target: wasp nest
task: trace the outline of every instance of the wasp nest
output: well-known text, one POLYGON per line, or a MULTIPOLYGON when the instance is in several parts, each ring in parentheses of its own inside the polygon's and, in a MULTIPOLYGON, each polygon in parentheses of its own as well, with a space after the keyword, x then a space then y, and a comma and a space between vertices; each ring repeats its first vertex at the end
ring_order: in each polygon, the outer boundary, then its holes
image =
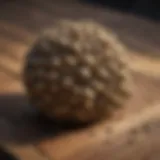
POLYGON ((48 116, 53 117, 59 120, 70 120, 74 122, 87 122, 101 119, 105 117, 115 108, 122 106, 130 94, 129 86, 130 76, 129 71, 125 59, 126 57, 124 48, 120 43, 112 32, 98 23, 91 21, 83 21, 61 20, 56 23, 53 27, 44 31, 39 37, 27 55, 24 71, 24 79, 25 85, 30 102, 48 116))

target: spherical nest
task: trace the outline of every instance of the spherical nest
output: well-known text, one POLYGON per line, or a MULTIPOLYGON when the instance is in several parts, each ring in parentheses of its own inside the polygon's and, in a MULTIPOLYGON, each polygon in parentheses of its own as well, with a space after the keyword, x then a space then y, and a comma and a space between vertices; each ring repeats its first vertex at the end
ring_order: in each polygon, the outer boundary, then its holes
POLYGON ((130 82, 131 78, 129 68, 127 65, 126 51, 124 46, 120 42, 114 33, 109 29, 94 21, 84 20, 75 21, 71 20, 59 20, 52 27, 43 31, 37 39, 29 51, 26 58, 23 75, 24 77, 24 83, 29 100, 37 108, 48 116, 61 121, 88 122, 105 118, 117 108, 121 108, 130 96, 130 82))

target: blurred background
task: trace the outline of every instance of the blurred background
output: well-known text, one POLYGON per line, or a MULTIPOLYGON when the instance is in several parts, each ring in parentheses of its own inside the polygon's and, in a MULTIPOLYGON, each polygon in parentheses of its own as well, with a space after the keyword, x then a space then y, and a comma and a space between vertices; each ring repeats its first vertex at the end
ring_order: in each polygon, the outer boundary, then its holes
POLYGON ((160 18, 160 6, 157 0, 7 0, 3 0, 0 5, 0 35, 1 39, 6 38, 15 39, 23 44, 29 42, 29 39, 35 35, 41 30, 53 24, 54 20, 61 18, 83 19, 84 18, 93 19, 98 21, 112 28, 121 38, 124 43, 130 47, 135 50, 139 50, 145 52, 151 52, 155 54, 159 52, 160 32, 160 26, 159 22, 160 18))
MULTIPOLYGON (((119 37, 122 42, 135 54, 139 54, 144 56, 159 57, 160 55, 160 18, 159 5, 158 1, 154 0, 134 0, 87 0, 4 0, 0 2, 0 78, 4 85, 0 85, 0 91, 2 92, 10 90, 13 78, 19 81, 20 73, 23 65, 23 61, 28 48, 29 48, 39 33, 44 29, 53 25, 55 20, 62 18, 77 19, 91 19, 103 24, 104 25, 111 28, 119 37), (11 77, 10 87, 8 87, 8 76, 11 77)), ((17 87, 14 82, 12 87, 17 90, 17 87)))
POLYGON ((160 18, 160 13, 159 8, 160 10, 160 3, 159 5, 158 0, 83 0, 90 3, 96 3, 102 6, 107 7, 108 7, 119 10, 120 11, 131 13, 145 17, 151 19, 158 21, 160 18))
MULTIPOLYGON (((19 83, 21 78, 21 71, 25 54, 27 50, 40 32, 47 27, 51 26, 54 22, 56 20, 60 18, 81 19, 93 19, 113 29, 125 45, 136 54, 145 56, 160 57, 160 5, 157 0, 1 0, 0 5, 0 93, 3 94, 11 92, 19 92, 24 87, 19 83)), ((2 104, 2 102, 7 100, 2 97, 1 100, 1 106, 0 114, 1 112, 0 127, 0 140, 10 137, 13 134, 8 135, 11 131, 13 124, 8 122, 4 122, 2 117, 8 114, 10 118, 11 111, 8 107, 20 106, 25 103, 21 97, 21 102, 19 100, 13 101, 17 104, 12 104, 8 101, 8 106, 2 104)), ((20 111, 15 108, 14 114, 18 115, 20 111)), ((4 159, 2 157, 5 153, 0 151, 0 159, 4 159)))

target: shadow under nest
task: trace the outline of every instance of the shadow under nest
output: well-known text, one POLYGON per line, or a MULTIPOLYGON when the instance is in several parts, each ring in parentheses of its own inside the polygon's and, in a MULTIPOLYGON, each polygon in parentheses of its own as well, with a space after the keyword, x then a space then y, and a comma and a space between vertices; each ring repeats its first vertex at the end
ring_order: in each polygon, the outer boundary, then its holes
POLYGON ((33 106, 30 106, 27 102, 25 95, 15 94, 14 95, 10 94, 11 95, 0 95, 0 142, 3 143, 13 143, 20 144, 35 143, 50 137, 54 137, 68 132, 73 130, 75 131, 86 128, 89 124, 79 124, 68 121, 69 122, 61 122, 54 120, 52 120, 47 117, 43 115, 39 111, 35 110, 33 106))

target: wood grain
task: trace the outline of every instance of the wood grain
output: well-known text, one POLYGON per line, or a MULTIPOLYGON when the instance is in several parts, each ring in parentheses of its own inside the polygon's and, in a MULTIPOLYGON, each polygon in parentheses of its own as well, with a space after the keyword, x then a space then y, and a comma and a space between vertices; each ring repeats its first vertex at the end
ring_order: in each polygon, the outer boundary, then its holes
POLYGON ((114 11, 85 4, 81 4, 78 0, 23 0, 24 1, 17 0, 13 1, 6 1, 1 3, 0 10, 0 145, 21 160, 26 160, 30 159, 37 160, 91 160, 104 160, 107 158, 113 160, 151 160, 160 159, 160 143, 159 139, 160 129, 160 69, 160 48, 159 44, 160 40, 160 24, 135 17, 132 15, 128 15, 114 11), (105 121, 86 128, 72 129, 65 126, 60 126, 44 117, 39 114, 28 102, 22 82, 22 72, 24 60, 27 51, 36 38, 40 31, 47 27, 51 26, 57 18, 70 18, 74 19, 89 18, 94 19, 103 24, 110 27, 119 35, 121 40, 130 49, 128 54, 130 58, 129 65, 133 72, 134 81, 133 96, 126 104, 123 110, 118 111, 109 119, 105 121))

